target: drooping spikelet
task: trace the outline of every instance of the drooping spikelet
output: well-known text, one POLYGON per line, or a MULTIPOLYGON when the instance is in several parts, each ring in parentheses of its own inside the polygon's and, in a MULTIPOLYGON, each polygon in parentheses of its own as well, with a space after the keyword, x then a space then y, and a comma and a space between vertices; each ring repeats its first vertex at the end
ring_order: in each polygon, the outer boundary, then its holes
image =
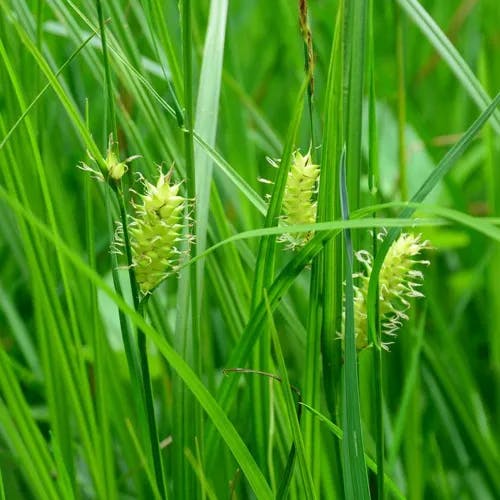
POLYGON ((156 186, 144 180, 145 191, 141 198, 141 203, 136 205, 136 214, 129 226, 131 244, 133 256, 133 263, 136 279, 142 293, 147 294, 153 289, 167 276, 176 270, 177 257, 179 253, 177 246, 182 237, 183 219, 183 214, 186 203, 185 198, 179 195, 180 183, 170 185, 171 171, 167 174, 160 173, 156 186))
MULTIPOLYGON (((291 168, 288 176, 283 199, 283 216, 280 218, 285 225, 291 225, 312 224, 316 222, 317 203, 314 199, 314 195, 316 191, 320 172, 319 166, 312 163, 310 152, 303 156, 298 151, 294 153, 291 168)), ((290 248, 294 248, 303 245, 309 241, 313 235, 311 231, 303 233, 287 233, 280 237, 280 241, 287 242, 290 248)))
MULTIPOLYGON (((422 241, 421 235, 415 235, 403 232, 391 246, 384 260, 379 276, 379 315, 383 335, 394 336, 404 320, 408 319, 406 312, 410 306, 409 298, 424 296, 417 288, 421 286, 423 275, 421 271, 413 269, 414 264, 428 265, 430 262, 416 258, 422 250, 429 247, 429 241, 422 241)), ((358 273, 353 276, 359 279, 359 286, 355 286, 354 311, 356 346, 359 351, 369 346, 367 318, 367 298, 369 282, 373 264, 373 257, 368 251, 359 251, 355 255, 365 268, 365 272, 358 273)), ((382 346, 387 350, 388 343, 383 341, 382 346)), ((380 233, 379 238, 385 235, 380 233)))

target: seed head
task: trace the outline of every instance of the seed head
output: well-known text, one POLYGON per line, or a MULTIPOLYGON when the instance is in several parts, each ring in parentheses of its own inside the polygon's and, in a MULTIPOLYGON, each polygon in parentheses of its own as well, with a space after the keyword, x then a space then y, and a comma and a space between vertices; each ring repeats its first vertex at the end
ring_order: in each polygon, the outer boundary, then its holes
MULTIPOLYGON (((409 298, 424 297, 418 289, 422 285, 423 275, 421 271, 412 269, 415 264, 429 265, 429 261, 417 258, 421 251, 430 247, 429 241, 422 241, 421 235, 415 235, 403 232, 391 246, 382 265, 379 276, 379 314, 383 335, 395 336, 403 321, 408 319, 407 312, 410 306, 409 298)), ((359 286, 354 286, 354 312, 356 345, 357 349, 361 350, 369 346, 366 303, 370 278, 373 264, 373 257, 368 251, 360 251, 356 253, 356 257, 366 270, 353 276, 359 279, 359 286)), ((388 350, 388 343, 383 341, 382 346, 388 350)), ((381 233, 378 238, 383 238, 385 234, 381 233)))
MULTIPOLYGON (((298 151, 294 153, 291 168, 287 180, 283 201, 283 215, 280 220, 286 225, 313 224, 316 220, 317 203, 314 199, 314 194, 316 193, 320 170, 318 165, 312 163, 310 152, 303 156, 298 151)), ((303 233, 286 233, 279 240, 287 242, 290 248, 294 248, 298 246, 302 246, 310 240, 313 234, 311 231, 303 233)))
POLYGON ((178 252, 177 245, 182 238, 183 222, 183 214, 187 199, 179 195, 180 183, 170 185, 171 171, 167 174, 160 173, 156 186, 144 180, 145 191, 141 198, 141 202, 136 205, 136 214, 129 226, 134 268, 137 281, 142 293, 146 294, 150 292, 166 277, 177 269, 178 252))

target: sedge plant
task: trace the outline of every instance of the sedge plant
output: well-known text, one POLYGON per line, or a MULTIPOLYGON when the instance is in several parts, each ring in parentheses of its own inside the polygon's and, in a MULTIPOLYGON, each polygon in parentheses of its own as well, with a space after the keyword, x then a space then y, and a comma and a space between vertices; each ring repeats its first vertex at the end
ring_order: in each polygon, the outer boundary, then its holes
POLYGON ((498 270, 500 183, 498 173, 500 117, 497 2, 423 2, 400 0, 375 7, 373 1, 275 2, 213 1, 99 0, 62 1, 0 0, 0 498, 80 499, 160 498, 495 498, 499 496, 500 442, 500 356, 498 270), (257 181, 268 175, 265 157, 277 158, 271 190, 257 181), (299 410, 290 391, 294 386, 301 395, 299 410), (372 245, 365 245, 367 231, 373 232, 372 245))

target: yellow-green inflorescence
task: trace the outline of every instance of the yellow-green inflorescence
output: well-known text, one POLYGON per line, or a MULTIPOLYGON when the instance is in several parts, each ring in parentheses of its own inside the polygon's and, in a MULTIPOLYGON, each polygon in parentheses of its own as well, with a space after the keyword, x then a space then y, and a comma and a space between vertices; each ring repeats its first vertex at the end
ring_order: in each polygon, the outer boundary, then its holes
MULTIPOLYGON (((117 153, 118 149, 118 143, 114 141, 111 133, 108 142, 108 146, 104 162, 102 171, 97 168, 93 168, 84 162, 81 162, 79 166, 83 170, 89 172, 98 180, 103 182, 106 180, 110 180, 118 182, 128 170, 128 163, 140 157, 140 155, 134 155, 120 161, 117 153)), ((97 163, 94 157, 89 152, 87 153, 91 160, 97 163)))
MULTIPOLYGON (((423 249, 429 248, 429 242, 422 239, 421 235, 415 235, 403 232, 390 248, 386 256, 379 275, 379 315, 383 335, 395 336, 403 321, 408 319, 407 312, 410 306, 409 299, 424 296, 418 289, 422 285, 423 276, 422 272, 413 268, 415 264, 429 265, 429 261, 417 258, 423 249)), ((355 255, 365 268, 364 272, 355 274, 354 277, 359 279, 359 285, 355 287, 354 310, 356 345, 357 349, 361 350, 369 346, 366 303, 369 283, 373 262, 373 257, 368 251, 359 251, 355 255)), ((382 346, 387 350, 389 342, 383 342, 382 346)), ((378 236, 383 239, 384 234, 378 236)))
POLYGON ((148 294, 166 277, 177 270, 177 266, 179 250, 177 246, 183 235, 184 210, 186 206, 186 199, 179 194, 180 183, 170 183, 171 177, 171 172, 164 174, 160 173, 156 186, 144 180, 145 192, 140 196, 141 201, 135 205, 136 213, 128 227, 129 228, 134 268, 136 279, 142 294, 148 294))
MULTIPOLYGON (((287 179, 283 201, 283 214, 281 218, 282 222, 286 225, 291 225, 314 224, 316 220, 317 204, 314 198, 317 191, 320 170, 318 165, 312 163, 310 151, 304 156, 298 151, 294 153, 291 167, 287 179)), ((286 233, 279 240, 286 242, 290 248, 302 246, 312 238, 313 231, 301 233, 286 233)))

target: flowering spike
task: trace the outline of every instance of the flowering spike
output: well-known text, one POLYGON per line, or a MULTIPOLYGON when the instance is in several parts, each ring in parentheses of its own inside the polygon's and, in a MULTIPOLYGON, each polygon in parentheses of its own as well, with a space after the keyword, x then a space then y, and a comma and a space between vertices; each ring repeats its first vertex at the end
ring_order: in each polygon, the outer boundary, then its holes
MULTIPOLYGON (((408 319, 406 312, 410 308, 409 298, 423 297, 423 293, 416 289, 421 286, 423 275, 420 271, 412 269, 415 264, 429 265, 429 261, 416 258, 422 250, 430 247, 429 241, 422 241, 421 236, 403 232, 391 246, 382 265, 379 276, 379 313, 383 335, 395 336, 403 321, 408 319)), ((354 287, 354 314, 356 346, 359 351, 369 346, 366 303, 370 278, 373 262, 373 257, 368 251, 360 251, 355 254, 357 259, 364 267, 366 271, 353 276, 360 279, 360 285, 354 287)), ((381 346, 387 350, 389 342, 383 342, 381 346)))
POLYGON ((160 173, 156 186, 144 180, 145 192, 141 197, 142 203, 136 204, 136 214, 129 226, 133 260, 133 264, 138 285, 143 294, 150 293, 163 279, 176 270, 177 256, 179 252, 176 244, 182 239, 183 215, 187 200, 179 194, 180 183, 170 185, 171 172, 165 174, 160 173))
MULTIPOLYGON (((283 201, 283 207, 284 215, 280 218, 284 224, 290 225, 313 224, 316 220, 317 203, 313 199, 315 193, 316 193, 320 170, 318 165, 312 163, 310 152, 303 156, 298 151, 293 154, 293 159, 290 171, 288 175, 283 201)), ((308 242, 314 234, 310 231, 303 233, 288 233, 283 235, 279 240, 287 242, 290 248, 301 246, 308 242)))
MULTIPOLYGON (((122 161, 120 161, 118 156, 115 151, 116 149, 112 134, 109 135, 108 146, 104 163, 105 167, 102 172, 99 170, 91 167, 83 162, 79 165, 81 169, 92 173, 97 180, 104 182, 105 178, 105 175, 114 181, 119 181, 124 174, 128 171, 128 163, 140 157, 140 155, 136 155, 129 157, 122 161)), ((88 152, 88 156, 95 162, 95 159, 88 152)))
POLYGON ((115 151, 112 134, 111 134, 109 138, 108 147, 105 163, 107 167, 110 178, 116 181, 120 180, 123 175, 128 171, 128 163, 135 159, 139 158, 141 155, 136 155, 129 157, 122 161, 120 161, 115 151))

